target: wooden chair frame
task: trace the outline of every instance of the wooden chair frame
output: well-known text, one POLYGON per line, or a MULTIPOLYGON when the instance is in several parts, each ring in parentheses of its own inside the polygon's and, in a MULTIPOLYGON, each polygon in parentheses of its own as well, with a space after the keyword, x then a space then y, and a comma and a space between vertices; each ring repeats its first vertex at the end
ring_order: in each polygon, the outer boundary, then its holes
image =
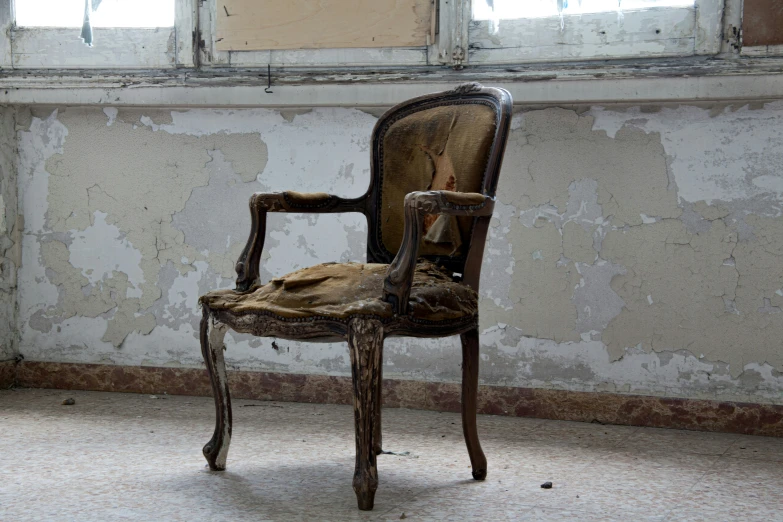
POLYGON ((478 439, 476 419, 479 357, 478 316, 442 323, 420 321, 406 314, 423 226, 423 217, 428 214, 446 214, 474 217, 470 238, 462 256, 422 256, 454 273, 454 279, 478 291, 482 258, 500 170, 510 124, 512 102, 508 91, 469 83, 450 91, 418 97, 393 107, 379 119, 373 131, 371 181, 367 193, 357 198, 349 199, 327 194, 302 195, 294 192, 256 193, 249 199, 252 224, 249 239, 236 265, 236 290, 244 293, 259 284, 259 265, 264 242, 267 212, 296 212, 319 213, 363 212, 368 221, 367 262, 389 264, 382 298, 391 304, 395 313, 391 319, 357 315, 345 320, 326 317, 287 319, 263 313, 237 313, 211 309, 204 303, 200 334, 202 352, 212 384, 216 408, 216 425, 212 438, 204 447, 203 452, 212 470, 224 470, 232 431, 231 403, 224 359, 224 336, 228 328, 260 336, 319 342, 348 341, 352 369, 356 436, 356 460, 353 484, 360 510, 371 510, 378 484, 376 456, 382 452, 381 423, 382 350, 384 338, 392 336, 429 337, 460 335, 462 344, 462 424, 474 478, 482 481, 486 476, 487 463, 478 439), (413 192, 405 197, 403 242, 398 252, 391 252, 383 244, 380 232, 380 209, 383 144, 383 135, 391 124, 407 115, 435 106, 483 103, 496 111, 495 133, 483 178, 481 193, 462 193, 443 191, 413 192))

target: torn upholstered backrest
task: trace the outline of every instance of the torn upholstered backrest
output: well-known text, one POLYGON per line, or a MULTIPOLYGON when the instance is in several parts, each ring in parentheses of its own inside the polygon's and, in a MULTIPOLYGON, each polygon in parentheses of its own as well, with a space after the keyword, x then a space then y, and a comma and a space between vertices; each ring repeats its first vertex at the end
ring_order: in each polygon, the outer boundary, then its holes
MULTIPOLYGON (((500 89, 484 88, 477 84, 465 84, 452 91, 420 98, 392 108, 378 121, 373 134, 373 185, 370 197, 375 200, 374 229, 368 249, 368 261, 390 262, 400 247, 403 236, 405 195, 415 191, 438 190, 478 193, 494 196, 500 163, 509 125, 511 106, 507 92, 500 89)), ((464 264, 477 218, 460 216, 433 215, 425 217, 423 236, 419 251, 420 256, 429 258, 456 271, 464 264)))

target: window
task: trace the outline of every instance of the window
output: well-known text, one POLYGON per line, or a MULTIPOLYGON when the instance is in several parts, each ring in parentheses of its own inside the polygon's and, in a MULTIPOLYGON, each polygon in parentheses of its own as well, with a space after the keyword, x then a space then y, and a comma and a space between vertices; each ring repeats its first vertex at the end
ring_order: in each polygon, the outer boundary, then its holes
POLYGON ((716 53, 719 49, 722 2, 713 0, 560 0, 474 0, 471 21, 468 34, 470 63, 510 63, 610 58, 677 56, 716 53))
POLYGON ((0 22, 4 14, 11 19, 10 39, 5 46, 5 62, 18 69, 71 68, 114 68, 118 69, 141 68, 169 68, 192 65, 192 29, 195 19, 195 0, 59 0, 0 0, 0 22), (86 45, 82 38, 86 10, 90 12, 89 23, 93 47, 86 45))
POLYGON ((745 55, 755 56, 778 55, 783 54, 783 3, 778 0, 744 0, 743 5, 742 43, 741 52, 745 55))
MULTIPOLYGON (((615 58, 679 56, 717 53, 720 49, 722 0, 433 0, 434 22, 429 45, 375 49, 283 49, 260 51, 247 51, 235 48, 226 51, 219 35, 238 8, 254 4, 248 0, 216 0, 201 12, 201 31, 205 41, 204 63, 220 66, 250 67, 269 64, 273 67, 322 66, 372 66, 498 64, 615 58)), ((239 15, 234 23, 245 22, 239 15)))
MULTIPOLYGON (((242 67, 265 66, 269 63, 272 67, 345 66, 417 66, 442 63, 437 60, 437 23, 432 24, 429 41, 422 37, 419 44, 390 47, 345 47, 297 49, 244 50, 230 44, 243 29, 251 28, 253 24, 263 27, 271 19, 280 18, 283 28, 266 32, 265 36, 275 38, 275 32, 287 31, 292 42, 298 37, 307 37, 308 24, 319 23, 329 27, 333 36, 351 32, 351 28, 368 20, 348 15, 338 24, 323 7, 329 7, 338 12, 352 8, 356 12, 355 0, 325 0, 321 2, 305 0, 210 0, 202 3, 199 10, 199 27, 203 44, 199 60, 203 65, 242 67), (301 34, 289 20, 300 20, 301 34), (259 11, 277 3, 268 15, 259 11), (313 11, 320 11, 318 20, 310 16, 313 11), (291 12, 298 10, 301 16, 289 16, 291 12)), ((422 19, 437 20, 437 9, 449 0, 409 0, 405 2, 373 0, 373 7, 381 10, 387 5, 396 7, 410 3, 422 19)))
MULTIPOLYGON (((71 68, 130 69, 162 69, 182 67, 290 68, 305 67, 368 67, 379 68, 450 65, 459 68, 464 65, 499 65, 544 62, 710 55, 720 53, 724 10, 732 18, 728 33, 740 34, 740 17, 733 14, 745 5, 766 6, 753 9, 754 20, 766 20, 765 33, 755 32, 756 54, 781 54, 783 47, 777 41, 779 0, 377 0, 366 4, 377 10, 412 5, 417 17, 412 23, 415 39, 400 39, 386 47, 340 47, 345 40, 331 38, 337 33, 353 34, 367 17, 349 10, 356 0, 92 0, 93 48, 86 47, 79 37, 86 0, 0 0, 0 36, 0 66, 21 69, 71 68), (258 24, 268 23, 273 13, 253 13, 254 19, 242 11, 262 8, 296 15, 255 39, 237 39, 237 30, 253 31, 258 24), (328 38, 314 44, 307 28, 325 26, 328 38), (297 16, 303 11, 320 11, 327 15, 322 19, 314 15, 303 24, 297 16), (277 49, 258 50, 266 40, 278 41, 277 49), (300 43, 320 48, 295 48, 300 43), (274 39, 283 34, 288 43, 274 39)), ((370 31, 351 43, 362 45, 370 31)))
MULTIPOLYGON (((174 0, 92 0, 91 26, 96 27, 133 27, 138 28, 173 27, 175 19, 174 0)), ((84 0, 15 0, 15 21, 17 27, 81 27, 83 23, 85 4, 84 0)))

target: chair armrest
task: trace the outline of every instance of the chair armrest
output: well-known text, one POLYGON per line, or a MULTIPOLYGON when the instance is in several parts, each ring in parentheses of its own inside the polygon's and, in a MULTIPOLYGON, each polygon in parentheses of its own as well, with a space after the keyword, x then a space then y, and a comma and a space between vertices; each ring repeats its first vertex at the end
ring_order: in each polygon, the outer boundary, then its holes
POLYGON ((391 303, 396 314, 406 314, 423 228, 425 214, 445 214, 459 216, 491 216, 494 208, 495 199, 479 193, 464 193, 448 191, 428 191, 426 192, 412 192, 406 195, 404 205, 404 228, 402 244, 395 258, 389 267, 384 283, 383 300, 391 303))
POLYGON ((271 212, 319 213, 365 212, 366 195, 358 198, 348 199, 324 193, 303 193, 292 191, 269 193, 256 193, 251 196, 249 204, 251 216, 251 231, 247 242, 236 264, 235 269, 237 273, 236 290, 243 292, 249 290, 254 284, 258 283, 260 258, 263 249, 266 229, 266 213, 271 212))

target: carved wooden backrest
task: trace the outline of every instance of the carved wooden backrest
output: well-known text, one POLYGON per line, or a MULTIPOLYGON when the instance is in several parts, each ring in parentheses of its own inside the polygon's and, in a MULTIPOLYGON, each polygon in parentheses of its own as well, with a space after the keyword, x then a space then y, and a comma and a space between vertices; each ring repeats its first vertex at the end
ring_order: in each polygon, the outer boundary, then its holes
MULTIPOLYGON (((510 124, 511 98, 506 90, 483 87, 476 83, 462 85, 454 90, 420 97, 393 107, 380 118, 375 127, 372 139, 372 182, 369 192, 369 213, 368 262, 390 263, 402 243, 405 195, 413 191, 444 190, 481 193, 494 196, 510 124)), ((425 230, 419 254, 455 272, 463 272, 469 259, 478 256, 478 270, 490 218, 452 217, 443 215, 425 217, 425 230), (475 240, 479 253, 472 247, 475 240)))

